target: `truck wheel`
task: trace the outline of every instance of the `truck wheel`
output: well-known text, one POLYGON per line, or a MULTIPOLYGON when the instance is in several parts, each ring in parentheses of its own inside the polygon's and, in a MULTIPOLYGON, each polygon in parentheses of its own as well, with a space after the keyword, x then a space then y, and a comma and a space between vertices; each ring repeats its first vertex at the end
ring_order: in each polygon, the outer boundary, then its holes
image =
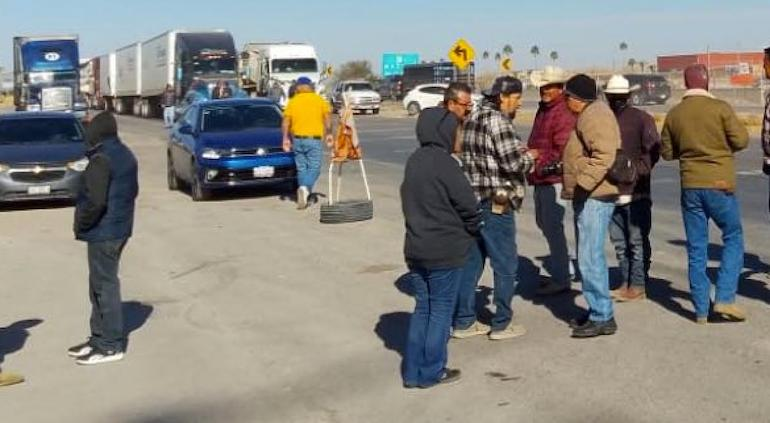
POLYGON ((210 190, 204 188, 198 176, 195 163, 194 162, 191 164, 193 171, 192 179, 190 187, 192 200, 196 202, 208 201, 211 197, 211 193, 210 190))
POLYGON ((114 102, 114 107, 115 113, 120 115, 124 113, 124 101, 121 99, 116 99, 114 102))
POLYGON ((408 104, 407 108, 407 112, 409 116, 413 116, 419 114, 421 110, 419 103, 415 102, 412 102, 408 104))
POLYGON ((380 111, 380 109, 374 109, 373 112, 374 115, 378 115, 380 111))
POLYGON ((332 205, 325 204, 321 205, 320 216, 320 222, 326 224, 337 224, 359 222, 373 219, 373 202, 366 200, 359 200, 355 201, 344 201, 336 203, 332 205))

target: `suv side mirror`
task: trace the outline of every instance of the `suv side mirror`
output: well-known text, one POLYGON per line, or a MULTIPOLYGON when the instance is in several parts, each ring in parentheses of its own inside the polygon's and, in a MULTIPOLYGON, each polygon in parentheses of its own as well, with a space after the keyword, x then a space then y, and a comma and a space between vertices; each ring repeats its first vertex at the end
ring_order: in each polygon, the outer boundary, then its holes
POLYGON ((179 128, 179 132, 182 134, 187 135, 192 135, 193 133, 192 126, 187 123, 183 123, 179 128))

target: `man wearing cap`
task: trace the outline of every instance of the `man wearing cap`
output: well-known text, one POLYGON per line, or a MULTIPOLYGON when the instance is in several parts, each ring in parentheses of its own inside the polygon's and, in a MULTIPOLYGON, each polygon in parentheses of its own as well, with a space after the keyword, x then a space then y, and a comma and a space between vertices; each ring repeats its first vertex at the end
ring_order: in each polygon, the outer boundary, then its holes
POLYGON ((518 258, 515 237, 516 228, 514 212, 520 208, 525 192, 525 176, 530 170, 537 155, 537 150, 528 152, 521 144, 512 120, 521 103, 522 87, 521 81, 508 75, 497 79, 490 90, 484 93, 486 99, 481 108, 473 112, 464 123, 461 159, 463 163, 463 168, 480 203, 483 225, 479 241, 472 246, 461 280, 455 316, 453 338, 466 338, 478 335, 488 334, 490 340, 501 340, 523 335, 526 331, 522 326, 513 324, 511 304, 517 285, 518 258), (494 302, 496 310, 490 327, 477 321, 475 306, 475 290, 482 273, 486 258, 490 259, 494 274, 494 302))
POLYGON ((578 262, 582 278, 583 293, 589 307, 589 313, 570 322, 573 331, 572 337, 585 338, 613 334, 617 331, 609 289, 609 277, 604 249, 609 223, 614 210, 618 192, 618 188, 607 180, 607 173, 615 159, 616 151, 620 146, 620 131, 614 115, 606 104, 597 100, 597 88, 595 80, 581 73, 569 79, 565 85, 568 107, 577 117, 576 129, 572 133, 563 154, 564 168, 564 186, 562 197, 573 201, 573 208, 576 222, 578 262))
POLYGON ((534 188, 534 200, 536 222, 548 244, 550 256, 547 262, 551 279, 541 285, 536 292, 540 295, 552 295, 569 291, 571 278, 569 253, 564 228, 565 202, 561 198, 562 185, 561 164, 563 150, 575 126, 576 118, 567 107, 563 92, 566 73, 560 68, 547 66, 543 72, 533 73, 532 83, 539 88, 541 100, 533 125, 528 144, 529 150, 537 150, 539 154, 533 170, 528 176, 528 181, 534 188))
POLYGON ((650 265, 651 249, 649 237, 652 223, 651 208, 650 176, 652 168, 658 161, 660 152, 660 137, 653 117, 647 113, 628 104, 632 89, 628 80, 623 75, 613 75, 604 91, 610 107, 616 116, 621 131, 622 149, 636 173, 636 181, 618 185, 620 195, 613 214, 609 231, 611 240, 614 246, 622 279, 620 287, 610 293, 617 302, 631 302, 646 298, 646 285, 650 265))
POLYGON ((300 77, 297 81, 296 93, 289 101, 284 111, 283 128, 283 149, 287 152, 294 151, 298 176, 297 208, 301 210, 307 208, 309 197, 320 173, 323 151, 322 142, 325 138, 327 146, 331 146, 333 141, 331 129, 331 111, 328 103, 321 96, 314 92, 311 80, 306 77, 300 77))
POLYGON ((742 321, 746 319, 744 311, 735 304, 739 276, 743 266, 744 246, 739 204, 735 194, 736 187, 735 154, 748 146, 749 134, 729 104, 714 97, 709 91, 708 69, 703 65, 691 65, 685 69, 684 78, 687 89, 681 102, 672 109, 666 117, 662 133, 662 157, 666 160, 679 160, 681 179, 681 206, 687 241, 689 283, 697 324, 707 324, 709 315, 711 282, 707 273, 709 237, 709 220, 713 220, 722 232, 723 247, 720 270, 717 275, 716 290, 713 311, 720 317, 729 321, 742 321))

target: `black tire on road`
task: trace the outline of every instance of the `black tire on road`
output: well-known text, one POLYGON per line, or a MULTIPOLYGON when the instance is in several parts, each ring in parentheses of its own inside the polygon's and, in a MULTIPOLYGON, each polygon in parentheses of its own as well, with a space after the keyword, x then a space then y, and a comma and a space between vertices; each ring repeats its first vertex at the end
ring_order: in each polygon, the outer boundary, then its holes
POLYGON ((326 224, 337 224, 357 222, 369 220, 373 219, 373 202, 365 200, 356 200, 352 201, 342 201, 332 205, 326 204, 322 204, 320 214, 320 222, 326 224))
POLYGON ((190 186, 191 196, 193 201, 197 202, 208 201, 211 197, 211 191, 203 187, 199 178, 198 177, 197 167, 193 161, 192 165, 192 169, 194 169, 194 172, 190 186))
POLYGON ((169 153, 167 156, 167 183, 169 191, 175 191, 179 190, 180 186, 180 181, 176 174, 173 166, 173 162, 171 158, 169 153))
POLYGON ((407 106, 407 111, 409 116, 413 116, 419 114, 421 110, 420 105, 416 102, 410 102, 407 106))

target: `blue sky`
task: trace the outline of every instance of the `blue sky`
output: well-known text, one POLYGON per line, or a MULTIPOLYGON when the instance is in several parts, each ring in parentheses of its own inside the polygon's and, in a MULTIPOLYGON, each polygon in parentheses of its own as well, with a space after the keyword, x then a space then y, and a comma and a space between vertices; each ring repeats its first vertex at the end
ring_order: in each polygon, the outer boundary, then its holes
POLYGON ((76 33, 80 35, 82 57, 97 55, 133 42, 147 39, 168 29, 228 29, 233 33, 238 47, 249 41, 305 41, 315 45, 322 60, 334 64, 354 59, 368 59, 377 70, 382 52, 418 52, 425 61, 442 58, 455 39, 462 37, 471 42, 479 55, 484 49, 494 53, 507 43, 513 45, 516 68, 528 68, 534 65, 529 48, 536 43, 543 53, 539 61, 543 65, 549 52, 555 50, 560 54, 560 65, 567 67, 611 66, 613 61, 631 57, 649 61, 657 55, 706 50, 759 50, 770 44, 770 1, 761 0, 674 0, 617 1, 601 0, 500 1, 496 0, 392 0, 379 2, 346 0, 318 1, 286 0, 235 0, 216 2, 197 0, 141 0, 107 1, 83 0, 0 0, 0 67, 12 67, 11 40, 14 35, 76 33), (616 48, 622 40, 631 46, 626 54, 620 54, 616 48))

